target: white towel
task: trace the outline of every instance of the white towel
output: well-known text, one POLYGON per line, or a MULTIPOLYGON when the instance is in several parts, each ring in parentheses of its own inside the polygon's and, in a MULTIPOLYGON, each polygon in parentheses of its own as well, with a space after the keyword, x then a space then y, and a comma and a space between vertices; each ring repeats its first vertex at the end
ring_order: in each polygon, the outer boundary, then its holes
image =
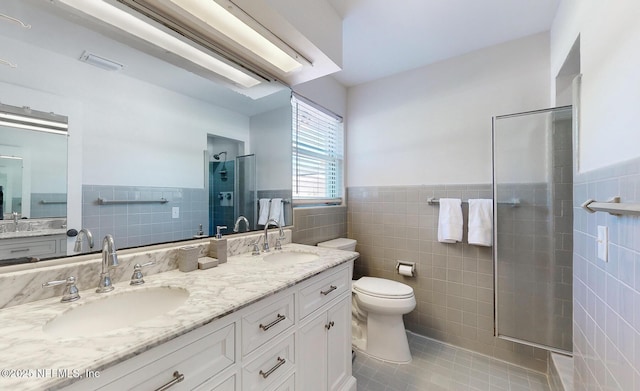
POLYGON ((489 199, 469 199, 469 206, 468 239, 468 244, 483 246, 492 246, 492 229, 493 207, 493 200, 489 199))
POLYGON ((264 225, 266 224, 269 217, 270 205, 270 201, 272 200, 265 198, 263 198, 259 200, 259 215, 258 224, 260 225, 264 225))
POLYGON ((444 198, 440 198, 439 218, 438 225, 438 241, 444 243, 454 243, 462 241, 463 227, 463 219, 460 199, 444 198))
POLYGON ((279 226, 284 226, 284 217, 283 198, 273 198, 271 201, 271 205, 269 215, 269 219, 273 219, 278 222, 279 226))

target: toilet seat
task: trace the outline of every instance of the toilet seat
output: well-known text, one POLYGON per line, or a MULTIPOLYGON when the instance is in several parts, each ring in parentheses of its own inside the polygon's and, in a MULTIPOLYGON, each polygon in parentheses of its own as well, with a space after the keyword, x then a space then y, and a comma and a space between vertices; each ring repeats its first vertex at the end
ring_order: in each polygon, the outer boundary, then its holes
POLYGON ((380 278, 370 277, 363 277, 358 280, 353 282, 353 289, 356 293, 360 293, 378 298, 391 299, 405 299, 413 297, 414 295, 413 289, 408 285, 395 281, 380 278))

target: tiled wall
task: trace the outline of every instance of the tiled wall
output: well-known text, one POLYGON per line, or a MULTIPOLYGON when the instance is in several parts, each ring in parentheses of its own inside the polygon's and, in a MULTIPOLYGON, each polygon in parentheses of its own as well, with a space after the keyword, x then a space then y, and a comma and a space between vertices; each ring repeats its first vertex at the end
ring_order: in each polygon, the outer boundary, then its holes
POLYGON ((464 206, 465 232, 463 243, 445 244, 437 242, 438 205, 427 204, 427 197, 478 198, 492 198, 491 185, 456 185, 452 186, 379 187, 360 187, 348 189, 348 223, 349 237, 358 240, 357 250, 361 255, 354 265, 354 278, 364 275, 386 278, 403 282, 413 287, 417 302, 416 310, 405 316, 406 328, 417 333, 514 363, 544 372, 547 368, 547 352, 494 337, 494 282, 492 248, 466 245, 467 205, 464 206), (417 276, 412 279, 395 274, 396 260, 417 262, 417 276))
POLYGON ((552 235, 553 253, 553 260, 551 267, 553 292, 552 296, 554 312, 553 324, 559 338, 558 345, 564 350, 571 352, 573 348, 572 343, 573 335, 572 331, 573 313, 573 287, 572 283, 573 267, 573 172, 572 119, 554 121, 553 133, 552 176, 552 188, 551 201, 554 237, 552 235))
POLYGON ((67 217, 67 193, 31 193, 31 212, 29 218, 56 217, 67 217), (46 203, 42 203, 43 199, 46 203))
POLYGON ((347 207, 343 206, 326 206, 324 207, 297 207, 293 209, 293 222, 294 226, 293 237, 293 242, 302 244, 315 245, 320 242, 329 240, 340 237, 347 237, 347 207))
POLYGON ((135 247, 154 243, 175 241, 190 238, 197 233, 199 225, 202 224, 204 232, 208 232, 208 214, 207 193, 205 189, 140 187, 91 185, 83 185, 82 227, 68 227, 78 229, 87 228, 91 231, 98 247, 106 234, 113 234, 117 248, 135 247), (170 201, 166 203, 138 204, 99 205, 97 201, 99 197, 111 200, 158 200, 162 198, 170 201), (179 207, 179 218, 172 218, 172 207, 179 207))
POLYGON ((640 203, 640 158, 632 161, 575 176, 574 195, 574 272, 573 276, 574 294, 574 377, 576 390, 640 390, 640 217, 627 215, 618 217, 602 212, 590 214, 578 207, 587 199, 606 200, 613 196, 619 195, 624 203, 640 203), (609 261, 605 262, 597 258, 597 225, 609 227, 609 261))

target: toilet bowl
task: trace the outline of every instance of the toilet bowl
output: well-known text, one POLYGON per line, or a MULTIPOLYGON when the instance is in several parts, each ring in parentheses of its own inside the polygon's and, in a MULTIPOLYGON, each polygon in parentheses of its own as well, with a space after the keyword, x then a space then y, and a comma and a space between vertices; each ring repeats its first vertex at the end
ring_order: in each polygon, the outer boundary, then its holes
MULTIPOLYGON (((375 358, 385 361, 396 363, 408 363, 412 360, 402 316, 412 311, 416 305, 415 295, 411 287, 402 283, 386 279, 371 277, 363 277, 358 280, 352 282, 352 345, 358 351, 375 358)), ((326 242, 318 243, 319 247, 327 247, 351 251, 355 251, 356 241, 352 239, 339 238, 326 242)))
POLYGON ((416 303, 414 292, 410 286, 395 281, 372 277, 363 277, 352 283, 353 305, 356 313, 354 315, 360 329, 358 333, 359 337, 354 340, 357 349, 375 358, 394 363, 409 363, 412 359, 402 316, 415 309, 416 303))

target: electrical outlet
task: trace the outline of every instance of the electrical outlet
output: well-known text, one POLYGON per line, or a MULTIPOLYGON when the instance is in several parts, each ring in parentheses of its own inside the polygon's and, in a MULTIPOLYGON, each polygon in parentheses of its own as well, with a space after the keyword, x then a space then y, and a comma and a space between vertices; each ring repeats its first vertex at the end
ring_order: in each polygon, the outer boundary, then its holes
POLYGON ((172 218, 176 219, 179 218, 179 207, 172 207, 172 218))
POLYGON ((608 226, 597 226, 597 254, 598 258, 608 263, 608 226))

